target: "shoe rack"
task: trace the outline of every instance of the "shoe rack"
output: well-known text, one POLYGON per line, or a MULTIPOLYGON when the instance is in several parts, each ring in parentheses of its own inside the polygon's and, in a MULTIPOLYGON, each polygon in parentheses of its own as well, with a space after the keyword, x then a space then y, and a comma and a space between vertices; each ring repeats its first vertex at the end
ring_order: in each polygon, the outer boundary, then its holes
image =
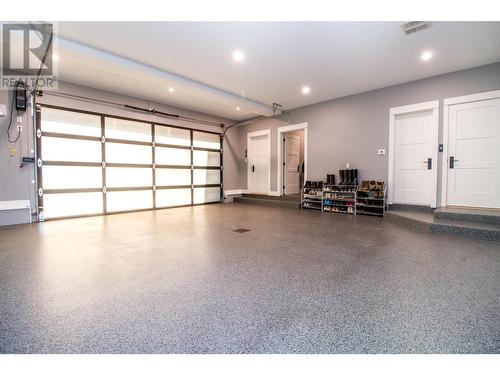
POLYGON ((301 208, 308 209, 313 209, 323 211, 323 181, 306 181, 301 191, 301 208))
POLYGON ((386 198, 387 188, 383 181, 363 181, 358 188, 356 198, 356 212, 359 214, 383 217, 386 209, 386 198))
POLYGON ((357 185, 325 185, 323 189, 323 212, 333 212, 340 213, 356 215, 356 203, 357 185))

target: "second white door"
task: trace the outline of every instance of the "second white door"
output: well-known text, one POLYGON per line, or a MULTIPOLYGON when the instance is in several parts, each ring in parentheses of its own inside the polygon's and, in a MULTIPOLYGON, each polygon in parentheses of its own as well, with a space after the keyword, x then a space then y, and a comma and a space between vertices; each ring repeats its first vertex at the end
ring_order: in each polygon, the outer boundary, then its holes
POLYGON ((299 193, 300 189, 299 174, 300 176, 300 137, 295 135, 289 135, 285 134, 285 161, 284 168, 285 194, 295 194, 299 193))
POLYGON ((494 99, 450 106, 449 119, 448 176, 448 193, 447 204, 451 205, 496 208, 500 208, 500 99, 494 99))
POLYGON ((249 155, 248 160, 248 189, 250 193, 268 194, 270 189, 270 145, 269 134, 260 135, 249 137, 248 142, 249 155))
POLYGON ((396 115, 394 121, 394 203, 417 205, 431 206, 435 204, 435 196, 436 162, 434 155, 434 138, 438 128, 434 129, 435 121, 433 110, 428 110, 404 114, 396 115))

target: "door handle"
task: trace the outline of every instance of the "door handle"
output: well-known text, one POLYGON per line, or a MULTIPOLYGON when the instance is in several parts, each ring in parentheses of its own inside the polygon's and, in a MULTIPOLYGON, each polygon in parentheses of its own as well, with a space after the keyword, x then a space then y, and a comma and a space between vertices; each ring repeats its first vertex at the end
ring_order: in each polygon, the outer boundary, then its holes
POLYGON ((256 166, 252 165, 252 172, 255 172, 255 167, 256 166))
POLYGON ((450 156, 449 161, 449 167, 450 169, 454 169, 455 167, 455 162, 459 161, 453 156, 450 156))
POLYGON ((432 158, 428 158, 427 160, 422 163, 427 164, 427 169, 430 170, 432 169, 432 158))
POLYGON ((297 168, 297 172, 300 172, 300 165, 298 165, 297 168))

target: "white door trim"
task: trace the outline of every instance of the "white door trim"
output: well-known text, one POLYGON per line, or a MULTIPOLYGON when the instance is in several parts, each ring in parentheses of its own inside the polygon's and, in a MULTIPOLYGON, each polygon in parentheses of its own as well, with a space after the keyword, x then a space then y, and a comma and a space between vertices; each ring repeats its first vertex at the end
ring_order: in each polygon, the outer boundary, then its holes
POLYGON ((280 127, 278 128, 277 137, 277 191, 279 196, 283 195, 283 182, 282 178, 283 154, 283 150, 282 139, 283 133, 299 130, 304 130, 304 181, 308 180, 307 179, 308 163, 308 122, 296 124, 280 127))
POLYGON ((438 154, 438 141, 439 119, 439 100, 390 108, 389 129, 389 138, 388 177, 388 204, 393 204, 394 200, 394 170, 395 128, 395 119, 396 115, 432 110, 433 114, 432 121, 434 130, 432 136, 433 148, 432 152, 433 164, 432 174, 431 199, 430 206, 434 209, 437 205, 437 176, 438 154))
POLYGON ((463 96, 448 98, 444 98, 443 115, 443 153, 441 171, 441 199, 440 206, 447 207, 447 196, 448 186, 447 182, 448 172, 448 162, 449 156, 448 152, 449 138, 449 110, 451 105, 462 104, 476 101, 480 101, 500 98, 500 90, 492 91, 463 96))
MULTIPOLYGON (((266 129, 264 130, 256 131, 247 133, 247 154, 248 160, 250 160, 250 153, 251 151, 249 147, 250 139, 256 137, 260 136, 267 135, 269 142, 268 141, 269 147, 268 153, 269 155, 269 160, 268 165, 269 163, 268 184, 268 190, 267 195, 271 195, 270 187, 271 177, 271 129, 266 129)), ((250 165, 248 162, 247 167, 247 189, 246 189, 248 193, 253 193, 250 190, 250 185, 249 183, 251 174, 250 165)))
MULTIPOLYGON (((282 166, 282 176, 284 176, 283 187, 284 185, 284 194, 288 193, 287 192, 288 186, 288 173, 286 164, 288 153, 287 154, 289 145, 288 142, 284 142, 285 146, 283 152, 285 158, 284 163, 285 161, 285 165, 282 166)), ((292 138, 296 140, 297 140, 298 154, 299 164, 300 164, 300 136, 298 135, 285 135, 283 139, 292 138)), ((298 187, 299 193, 301 188, 300 183, 300 165, 299 165, 299 169, 297 171, 299 174, 297 179, 299 180, 298 183, 298 187)))

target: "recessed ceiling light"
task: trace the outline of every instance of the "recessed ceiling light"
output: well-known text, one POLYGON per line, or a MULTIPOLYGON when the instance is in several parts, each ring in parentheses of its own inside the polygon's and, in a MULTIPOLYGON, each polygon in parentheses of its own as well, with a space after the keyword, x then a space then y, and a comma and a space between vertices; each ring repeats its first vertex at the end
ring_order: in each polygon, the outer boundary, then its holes
POLYGON ((58 61, 59 60, 59 56, 57 54, 53 54, 52 59, 54 61, 58 61))
POLYGON ((236 106, 236 110, 239 111, 240 109, 239 105, 237 108, 236 106))
POLYGON ((237 50, 233 52, 233 59, 238 62, 242 62, 245 58, 245 56, 244 52, 240 50, 237 50))
POLYGON ((172 87, 169 87, 168 90, 171 94, 172 93, 176 90, 172 87))
POLYGON ((431 59, 433 57, 433 53, 429 51, 426 51, 422 53, 421 58, 423 61, 427 61, 431 59))
POLYGON ((309 86, 305 86, 301 88, 303 89, 301 90, 303 94, 309 94, 310 92, 310 88, 309 86))

